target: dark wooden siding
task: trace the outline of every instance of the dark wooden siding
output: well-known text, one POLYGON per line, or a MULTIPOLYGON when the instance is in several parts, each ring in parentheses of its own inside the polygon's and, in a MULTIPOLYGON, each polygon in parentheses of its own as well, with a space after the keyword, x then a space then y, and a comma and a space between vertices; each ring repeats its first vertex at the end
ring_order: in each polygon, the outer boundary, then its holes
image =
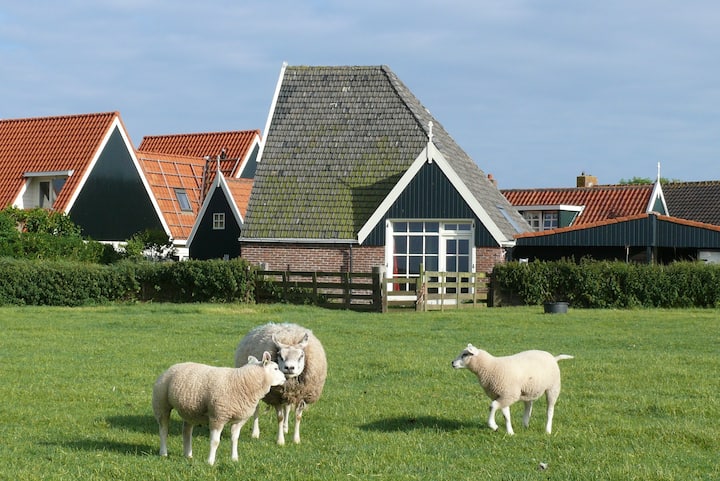
POLYGON ((471 209, 446 176, 435 163, 426 163, 391 207, 388 212, 375 227, 364 243, 365 246, 380 246, 385 245, 385 220, 392 219, 470 219, 475 220, 475 247, 497 247, 497 243, 487 229, 480 222, 471 209))
POLYGON ((191 245, 189 247, 189 256, 194 259, 211 259, 222 258, 227 255, 229 259, 240 256, 240 245, 238 238, 241 232, 241 228, 237 222, 222 188, 215 188, 204 215, 199 224, 191 245), (213 230, 213 213, 225 213, 225 230, 213 230))
POLYGON ((96 240, 107 241, 125 241, 134 234, 147 230, 163 230, 161 221, 144 186, 130 154, 119 130, 116 128, 111 135, 96 164, 71 209, 69 213, 70 218, 83 229, 83 234, 96 240))

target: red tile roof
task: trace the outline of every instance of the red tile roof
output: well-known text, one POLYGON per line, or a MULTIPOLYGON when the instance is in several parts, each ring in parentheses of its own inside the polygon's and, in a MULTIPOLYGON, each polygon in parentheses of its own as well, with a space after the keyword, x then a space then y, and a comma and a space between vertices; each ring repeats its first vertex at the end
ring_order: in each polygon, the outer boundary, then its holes
POLYGON ((249 199, 253 184, 253 179, 226 179, 227 185, 242 217, 245 218, 247 210, 249 199))
POLYGON ((138 150, 167 153, 177 155, 200 157, 208 156, 215 160, 225 148, 225 159, 221 163, 221 170, 226 177, 235 177, 241 162, 255 143, 255 139, 259 139, 260 130, 246 130, 244 131, 237 131, 206 133, 180 134, 152 136, 147 136, 143 138, 138 150))
POLYGON ((653 190, 653 184, 645 185, 616 185, 570 188, 530 189, 502 190, 503 194, 513 206, 518 207, 569 205, 585 207, 574 223, 574 226, 589 224, 604 220, 646 213, 653 190))
POLYGON ((0 209, 10 205, 15 201, 26 183, 25 172, 35 172, 72 171, 54 203, 54 210, 65 212, 69 206, 69 202, 73 196, 108 132, 116 119, 121 123, 118 112, 6 120, 0 120, 0 209))
POLYGON ((206 164, 205 160, 199 157, 180 156, 161 153, 138 151, 136 155, 171 233, 171 237, 175 240, 187 239, 189 235, 202 204, 202 194, 203 172, 206 164), (190 203, 192 211, 183 211, 178 200, 176 189, 184 190, 190 203))

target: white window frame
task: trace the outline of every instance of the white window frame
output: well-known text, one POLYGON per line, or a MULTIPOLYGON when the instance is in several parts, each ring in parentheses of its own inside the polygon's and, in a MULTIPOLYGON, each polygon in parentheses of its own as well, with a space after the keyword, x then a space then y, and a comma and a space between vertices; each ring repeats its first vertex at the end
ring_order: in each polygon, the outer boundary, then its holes
MULTIPOLYGON (((425 234, 424 237, 438 236, 438 262, 437 269, 428 269, 426 265, 426 270, 446 271, 446 265, 447 251, 446 240, 455 239, 468 240, 469 246, 469 264, 470 272, 475 272, 476 264, 474 243, 475 229, 474 221, 466 219, 451 219, 447 220, 429 219, 391 219, 386 222, 386 236, 385 255, 388 277, 395 277, 394 268, 395 254, 394 250, 396 233, 393 226, 398 223, 435 223, 439 225, 438 232, 427 232, 424 228, 422 231, 408 232, 408 234, 418 235, 425 234), (460 224, 464 228, 457 228, 460 224)), ((418 275, 407 273, 398 274, 397 279, 408 279, 408 284, 411 279, 416 279, 418 275)), ((410 252, 405 252, 405 256, 410 257, 414 254, 410 252)), ((388 290, 393 290, 393 284, 389 283, 388 290)), ((402 235, 406 231, 402 231, 398 234, 402 235)))
POLYGON ((221 212, 217 212, 213 213, 213 230, 225 230, 226 226, 225 219, 225 213, 221 212))
POLYGON ((541 219, 542 219, 541 211, 525 211, 521 213, 523 217, 534 231, 540 231, 542 227, 541 219))
POLYGON ((544 211, 543 214, 543 221, 542 230, 549 230, 557 228, 559 225, 559 213, 556 211, 544 211))

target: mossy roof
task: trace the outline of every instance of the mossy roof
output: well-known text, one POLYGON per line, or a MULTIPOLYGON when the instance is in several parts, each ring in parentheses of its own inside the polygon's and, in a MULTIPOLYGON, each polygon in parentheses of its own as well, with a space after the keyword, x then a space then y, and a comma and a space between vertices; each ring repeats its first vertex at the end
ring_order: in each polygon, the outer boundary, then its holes
POLYGON ((434 144, 508 239, 521 230, 530 230, 526 223, 474 162, 456 143, 440 124, 387 66, 344 66, 338 67, 288 66, 281 77, 249 205, 243 237, 247 239, 356 241, 358 233, 428 143, 430 121, 434 144))

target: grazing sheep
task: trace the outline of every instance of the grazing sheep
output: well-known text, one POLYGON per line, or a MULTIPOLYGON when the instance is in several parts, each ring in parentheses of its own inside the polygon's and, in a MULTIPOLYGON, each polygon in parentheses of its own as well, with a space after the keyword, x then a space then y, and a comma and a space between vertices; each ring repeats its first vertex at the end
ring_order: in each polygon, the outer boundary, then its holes
POLYGON ((536 350, 525 351, 511 356, 496 357, 469 344, 451 364, 456 369, 467 368, 476 374, 486 394, 492 399, 488 423, 489 427, 496 431, 498 427, 495 421, 496 410, 500 409, 504 416, 508 434, 514 434, 511 423, 510 406, 519 400, 524 401, 525 407, 523 425, 528 428, 533 402, 545 392, 547 401, 547 416, 546 433, 551 434, 554 406, 560 393, 561 385, 560 371, 557 361, 574 358, 569 355, 554 356, 548 352, 536 350))
MULTIPOLYGON (((252 329, 240 342, 235 352, 235 366, 241 366, 249 356, 268 350, 288 380, 281 386, 272 388, 263 400, 275 408, 278 422, 277 445, 285 445, 285 435, 288 431, 290 410, 295 407, 294 443, 300 443, 300 425, 303 412, 306 407, 319 399, 322 393, 327 373, 327 363, 323 346, 311 331, 296 324, 285 323, 281 324, 269 323, 252 329)), ((255 413, 252 435, 253 439, 259 437, 259 404, 255 413)))
POLYGON ((210 450, 207 462, 213 466, 220 439, 220 435, 226 423, 231 423, 232 461, 238 461, 237 447, 240 430, 253 413, 260 399, 268 393, 271 387, 284 384, 285 377, 268 352, 263 352, 261 362, 254 357, 248 358, 248 364, 240 368, 216 367, 195 363, 182 363, 173 365, 158 378, 153 388, 152 404, 154 413, 159 425, 160 443, 160 456, 167 456, 167 439, 171 409, 175 409, 183 420, 183 438, 184 456, 192 458, 192 433, 194 425, 207 424, 210 430, 210 450))

